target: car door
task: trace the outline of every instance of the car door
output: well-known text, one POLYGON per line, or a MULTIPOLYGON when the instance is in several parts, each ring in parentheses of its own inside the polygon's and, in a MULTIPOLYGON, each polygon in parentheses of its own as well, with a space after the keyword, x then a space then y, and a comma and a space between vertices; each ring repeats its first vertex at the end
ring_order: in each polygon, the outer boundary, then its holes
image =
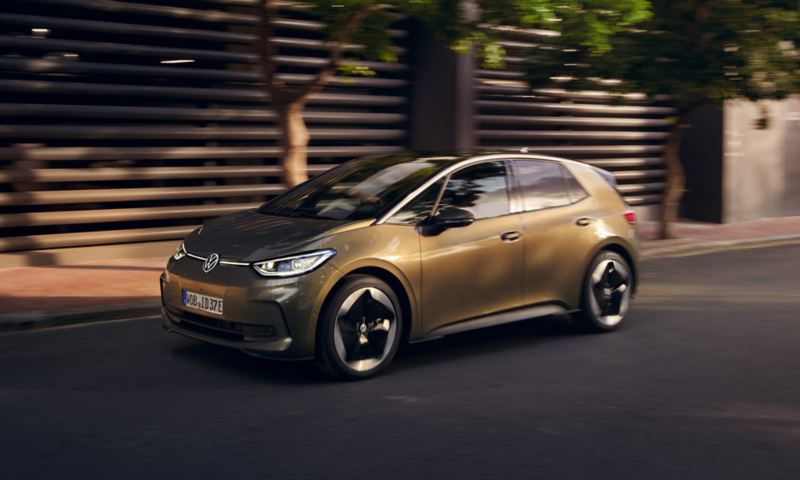
POLYGON ((519 215, 512 213, 510 207, 509 176, 505 162, 494 161, 469 166, 450 174, 435 211, 439 212, 454 207, 470 211, 476 220, 470 225, 429 234, 420 228, 421 274, 421 299, 424 330, 427 333, 440 327, 495 312, 517 307, 521 304, 522 266, 523 250, 519 215))
POLYGON ((523 234, 524 258, 522 298, 526 305, 557 301, 566 303, 569 308, 577 308, 583 276, 584 261, 595 242, 592 228, 587 228, 595 214, 596 206, 594 200, 581 186, 567 168, 559 162, 541 160, 522 159, 510 161, 514 179, 515 205, 519 211, 523 234))

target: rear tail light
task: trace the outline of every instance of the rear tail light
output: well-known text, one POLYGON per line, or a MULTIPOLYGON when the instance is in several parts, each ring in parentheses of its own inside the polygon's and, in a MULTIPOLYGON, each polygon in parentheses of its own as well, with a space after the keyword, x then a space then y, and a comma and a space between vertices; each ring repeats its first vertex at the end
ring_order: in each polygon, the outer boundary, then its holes
POLYGON ((624 212, 624 216, 628 224, 633 225, 637 223, 636 219, 636 215, 634 210, 628 210, 624 212))

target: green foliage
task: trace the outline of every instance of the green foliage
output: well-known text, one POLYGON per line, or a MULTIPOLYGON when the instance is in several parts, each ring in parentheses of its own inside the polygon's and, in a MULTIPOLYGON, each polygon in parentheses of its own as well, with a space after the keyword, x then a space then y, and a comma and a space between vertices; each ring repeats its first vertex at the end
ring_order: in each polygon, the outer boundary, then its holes
POLYGON ((492 26, 511 26, 523 28, 543 28, 561 33, 564 41, 576 44, 594 54, 606 53, 612 49, 611 38, 632 25, 647 20, 650 16, 648 0, 388 0, 326 0, 305 2, 311 6, 311 12, 325 24, 331 39, 335 40, 337 35, 355 12, 367 10, 367 14, 353 35, 352 42, 366 46, 359 54, 368 58, 392 61, 397 59, 398 52, 389 33, 390 26, 400 18, 408 18, 426 23, 459 53, 471 51, 473 47, 487 68, 498 68, 502 66, 505 52, 495 40, 492 26))
MULTIPOLYGON (((536 87, 557 85, 571 89, 587 88, 597 78, 622 80, 618 85, 593 85, 594 89, 643 92, 652 95, 665 94, 671 96, 683 111, 703 102, 719 102, 732 98, 746 98, 752 100, 783 98, 800 90, 800 5, 799 1, 751 0, 651 0, 653 15, 632 28, 624 28, 605 38, 609 41, 605 46, 588 36, 575 38, 565 27, 565 34, 553 41, 554 50, 538 49, 531 52, 528 71, 531 84, 536 87), (571 81, 554 83, 552 76, 572 77, 571 81)), ((584 17, 580 22, 594 22, 584 17)))

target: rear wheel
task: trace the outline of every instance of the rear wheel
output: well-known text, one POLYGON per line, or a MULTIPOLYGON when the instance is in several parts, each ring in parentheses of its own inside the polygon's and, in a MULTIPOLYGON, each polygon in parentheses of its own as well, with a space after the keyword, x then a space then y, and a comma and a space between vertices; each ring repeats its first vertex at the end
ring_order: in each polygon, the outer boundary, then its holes
POLYGON ((334 295, 322 315, 318 343, 318 362, 323 369, 341 378, 350 379, 362 379, 375 375, 387 366, 393 358, 399 345, 402 328, 402 314, 399 301, 393 290, 384 282, 378 278, 366 275, 353 275, 347 279, 334 295))
POLYGON ((590 330, 600 332, 611 331, 618 327, 627 313, 634 284, 634 279, 631 266, 621 255, 610 251, 602 251, 593 259, 586 276, 583 289, 582 306, 582 311, 576 315, 576 320, 584 327, 590 330))

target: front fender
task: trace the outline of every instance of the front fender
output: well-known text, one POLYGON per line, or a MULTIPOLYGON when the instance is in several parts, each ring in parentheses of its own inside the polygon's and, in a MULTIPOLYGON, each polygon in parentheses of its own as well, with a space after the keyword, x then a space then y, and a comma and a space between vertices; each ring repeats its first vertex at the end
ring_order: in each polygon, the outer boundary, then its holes
POLYGON ((340 280, 350 274, 357 273, 373 274, 379 277, 389 274, 404 291, 399 293, 404 294, 407 299, 410 310, 410 324, 409 337, 413 339, 419 338, 422 334, 421 322, 415 320, 422 318, 419 314, 421 307, 416 293, 418 290, 418 275, 416 280, 410 279, 403 270, 393 263, 384 259, 374 257, 354 260, 344 265, 337 265, 337 269, 341 272, 342 276, 340 280))

